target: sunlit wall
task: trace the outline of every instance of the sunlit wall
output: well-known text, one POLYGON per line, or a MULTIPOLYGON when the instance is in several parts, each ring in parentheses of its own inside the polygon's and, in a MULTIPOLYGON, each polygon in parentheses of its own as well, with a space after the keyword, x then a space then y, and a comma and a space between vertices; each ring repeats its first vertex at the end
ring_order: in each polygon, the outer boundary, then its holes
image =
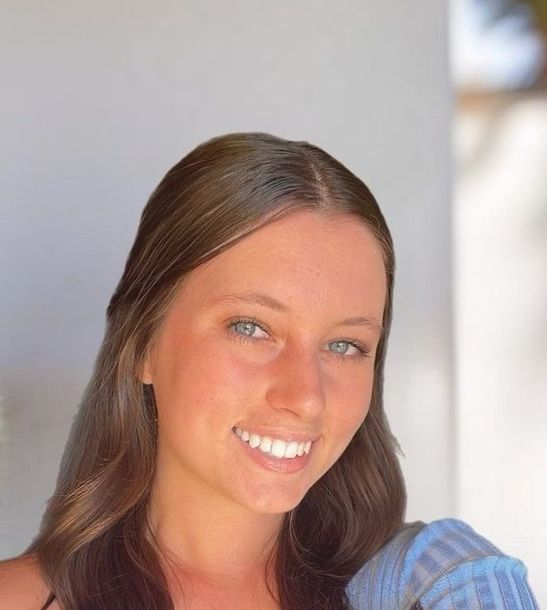
POLYGON ((544 77, 545 49, 541 25, 527 2, 473 2, 468 0, 459 2, 459 18, 453 21, 453 54, 457 93, 455 129, 454 271, 458 453, 458 514, 498 544, 503 551, 523 559, 528 568, 530 581, 541 607, 547 606, 547 584, 544 553, 547 543, 547 344, 547 94, 544 77))

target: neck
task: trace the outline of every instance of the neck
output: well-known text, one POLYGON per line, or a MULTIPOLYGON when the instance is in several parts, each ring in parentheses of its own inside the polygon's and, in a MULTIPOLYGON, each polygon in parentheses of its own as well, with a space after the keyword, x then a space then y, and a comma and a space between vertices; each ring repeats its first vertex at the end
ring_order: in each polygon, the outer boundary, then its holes
POLYGON ((267 575, 268 560, 272 553, 283 521, 284 514, 261 514, 236 504, 207 490, 202 493, 196 493, 195 486, 190 494, 185 489, 189 489, 179 477, 175 485, 169 476, 157 474, 152 490, 149 512, 149 522, 154 541, 160 548, 171 569, 183 575, 211 582, 216 581, 235 582, 267 575))

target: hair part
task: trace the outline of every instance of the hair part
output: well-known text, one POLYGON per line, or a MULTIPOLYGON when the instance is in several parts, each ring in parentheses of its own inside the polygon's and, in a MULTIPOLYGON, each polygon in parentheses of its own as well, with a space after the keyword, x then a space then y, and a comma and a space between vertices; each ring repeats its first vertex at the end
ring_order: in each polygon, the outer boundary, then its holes
POLYGON ((397 455, 398 447, 383 411, 383 374, 387 341, 391 322, 394 263, 393 243, 384 218, 367 186, 332 156, 307 142, 288 141, 265 133, 235 133, 214 138, 198 146, 167 172, 146 205, 123 274, 107 308, 105 336, 64 452, 56 488, 45 512, 39 534, 26 552, 36 553, 52 591, 49 604, 56 598, 62 607, 73 610, 132 610, 138 607, 154 610, 174 610, 159 551, 148 531, 147 512, 155 466, 157 421, 153 390, 141 382, 139 370, 171 302, 189 272, 271 221, 305 208, 321 214, 350 214, 362 220, 372 231, 382 249, 387 283, 382 335, 376 355, 371 403, 367 417, 338 461, 308 492, 300 504, 286 515, 276 546, 275 573, 280 605, 283 610, 349 610, 345 589, 349 580, 401 525, 407 500, 397 455))

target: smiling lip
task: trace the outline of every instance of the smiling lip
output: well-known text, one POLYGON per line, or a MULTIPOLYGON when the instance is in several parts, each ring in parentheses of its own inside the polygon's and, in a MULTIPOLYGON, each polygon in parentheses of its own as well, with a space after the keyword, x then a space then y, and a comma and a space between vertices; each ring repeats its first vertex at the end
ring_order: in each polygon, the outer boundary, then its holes
POLYGON ((268 435, 261 435, 253 433, 236 426, 233 430, 236 435, 244 442, 248 443, 251 448, 257 449, 266 454, 269 454, 279 459, 284 458, 293 459, 309 453, 311 449, 312 443, 311 439, 300 440, 292 439, 286 441, 277 437, 268 435))
POLYGON ((235 427, 231 430, 238 439, 242 448, 253 461, 270 470, 286 473, 291 473, 302 469, 308 462, 313 452, 314 439, 285 441, 275 436, 260 435, 246 431, 239 427, 235 427))

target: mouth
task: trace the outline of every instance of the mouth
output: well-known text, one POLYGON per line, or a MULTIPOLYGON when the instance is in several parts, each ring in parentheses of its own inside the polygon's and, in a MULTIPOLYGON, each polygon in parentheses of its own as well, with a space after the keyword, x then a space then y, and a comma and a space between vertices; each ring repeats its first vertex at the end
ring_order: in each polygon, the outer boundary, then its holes
POLYGON ((310 453, 313 442, 312 440, 302 441, 287 441, 269 436, 261 435, 247 431, 237 426, 232 429, 235 435, 243 442, 249 445, 250 448, 261 451, 263 453, 278 459, 293 459, 307 455, 310 453))

